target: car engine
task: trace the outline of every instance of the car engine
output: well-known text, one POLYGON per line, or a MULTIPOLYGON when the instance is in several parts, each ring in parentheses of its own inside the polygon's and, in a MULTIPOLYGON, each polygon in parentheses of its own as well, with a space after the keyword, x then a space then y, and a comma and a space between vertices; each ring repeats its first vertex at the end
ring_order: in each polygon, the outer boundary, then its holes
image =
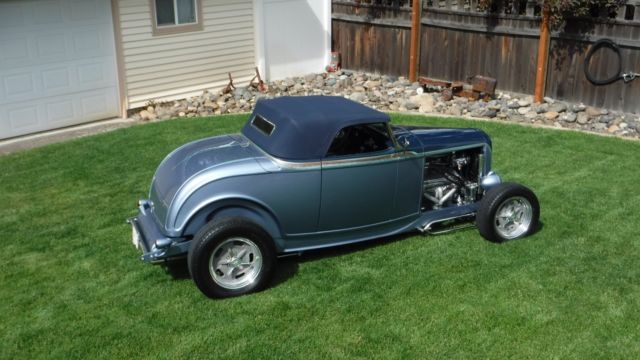
POLYGON ((481 189, 479 185, 481 170, 484 165, 484 156, 481 149, 472 149, 425 158, 422 202, 421 211, 436 210, 442 208, 469 204, 478 200, 481 196, 481 189))

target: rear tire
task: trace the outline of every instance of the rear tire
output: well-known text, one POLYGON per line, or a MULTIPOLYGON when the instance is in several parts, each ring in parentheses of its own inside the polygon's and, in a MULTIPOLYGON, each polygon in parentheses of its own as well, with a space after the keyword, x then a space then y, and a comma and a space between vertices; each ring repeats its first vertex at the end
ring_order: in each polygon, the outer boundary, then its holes
POLYGON ((211 298, 222 298, 238 296, 264 289, 271 279, 276 262, 275 249, 271 238, 261 227, 246 219, 238 217, 231 217, 208 223, 195 236, 188 255, 188 268, 194 282, 202 293, 211 298))
POLYGON ((529 189, 521 185, 514 183, 503 183, 493 188, 487 192, 481 201, 476 218, 476 225, 481 235, 486 239, 490 241, 500 243, 525 237, 536 231, 539 225, 539 219, 540 211, 539 202, 535 194, 529 189))

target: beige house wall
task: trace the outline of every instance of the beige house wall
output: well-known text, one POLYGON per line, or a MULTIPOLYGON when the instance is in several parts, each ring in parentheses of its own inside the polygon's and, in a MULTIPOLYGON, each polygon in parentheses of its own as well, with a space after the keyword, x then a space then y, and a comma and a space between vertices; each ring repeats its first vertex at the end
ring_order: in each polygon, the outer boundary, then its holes
POLYGON ((180 99, 199 94, 205 89, 216 90, 225 86, 228 81, 228 71, 232 74, 235 84, 239 85, 249 81, 253 77, 255 64, 254 7, 252 0, 202 0, 202 30, 162 35, 153 35, 151 0, 117 0, 117 15, 121 36, 119 45, 122 50, 121 61, 124 72, 124 83, 125 97, 128 109, 145 105, 150 100, 160 101, 180 99))

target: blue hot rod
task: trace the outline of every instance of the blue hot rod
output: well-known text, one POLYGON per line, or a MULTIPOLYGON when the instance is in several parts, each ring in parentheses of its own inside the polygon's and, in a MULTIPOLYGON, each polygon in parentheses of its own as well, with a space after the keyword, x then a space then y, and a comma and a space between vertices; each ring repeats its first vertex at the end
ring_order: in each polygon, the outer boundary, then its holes
POLYGON ((536 230, 539 218, 539 202, 532 191, 518 184, 501 182, 500 177, 491 170, 491 141, 487 134, 477 129, 431 128, 390 125, 388 115, 340 97, 311 96, 307 97, 283 97, 259 102, 240 134, 217 136, 189 143, 173 151, 160 164, 152 181, 149 199, 139 201, 138 215, 128 220, 132 226, 134 244, 143 251, 142 261, 157 263, 186 255, 191 276, 199 289, 208 297, 230 297, 260 290, 268 283, 276 265, 278 256, 363 241, 406 232, 432 233, 450 230, 474 222, 482 236, 491 241, 500 242, 524 237, 536 230))

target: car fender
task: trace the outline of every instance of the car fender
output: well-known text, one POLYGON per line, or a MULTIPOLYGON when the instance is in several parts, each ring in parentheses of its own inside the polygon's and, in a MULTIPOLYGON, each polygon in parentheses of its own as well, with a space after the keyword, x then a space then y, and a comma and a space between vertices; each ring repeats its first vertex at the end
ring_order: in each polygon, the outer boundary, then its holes
POLYGON ((219 220, 228 217, 243 217, 253 222, 262 228, 271 236, 278 251, 283 249, 281 228, 274 214, 266 207, 253 200, 240 198, 226 198, 211 201, 195 212, 188 220, 184 228, 182 236, 193 236, 205 225, 209 222, 219 220))

